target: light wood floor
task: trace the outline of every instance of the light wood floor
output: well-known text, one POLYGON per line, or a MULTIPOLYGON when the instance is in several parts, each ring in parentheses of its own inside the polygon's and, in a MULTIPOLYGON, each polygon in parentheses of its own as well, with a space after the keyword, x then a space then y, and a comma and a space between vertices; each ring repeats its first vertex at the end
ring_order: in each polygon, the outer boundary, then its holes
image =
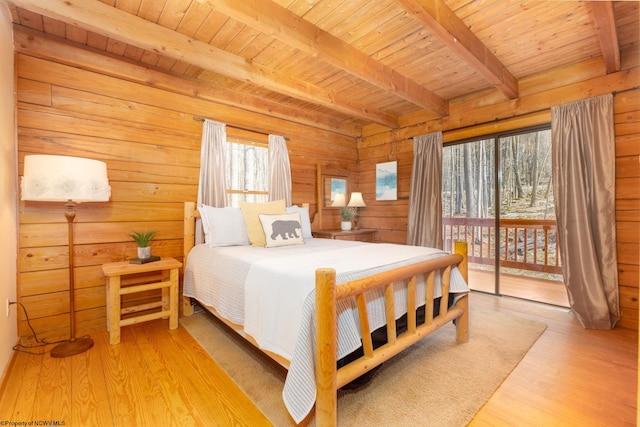
POLYGON ((167 320, 157 320, 122 328, 121 344, 111 347, 106 329, 92 331, 91 335, 95 342, 94 347, 82 354, 62 359, 51 358, 48 353, 43 356, 19 354, 12 369, 0 402, 0 421, 63 421, 66 427, 124 426, 128 427, 201 426, 271 426, 269 422, 188 333, 183 327, 170 332, 167 320))
MULTIPOLYGON (((501 274, 500 279, 500 293, 505 296, 509 296, 563 307, 569 307, 568 297, 565 285, 561 282, 534 278, 520 275, 506 274, 501 274)), ((469 282, 472 289, 492 294, 495 293, 495 273, 491 271, 475 269, 469 269, 469 282)))
POLYGON ((621 328, 605 331, 583 329, 574 318, 570 310, 506 297, 497 297, 473 293, 471 303, 475 306, 489 307, 548 324, 547 328, 520 363, 478 413, 470 425, 475 427, 482 426, 635 426, 637 417, 638 339, 637 331, 621 328))
MULTIPOLYGON (((109 346, 106 330, 92 331, 96 345, 86 353, 65 359, 20 354, 13 365, 0 400, 0 420, 17 422, 43 420, 64 421, 66 426, 186 426, 269 425, 267 421, 181 326, 176 332, 167 330, 167 321, 157 321, 122 328, 122 344, 109 346)), ((471 426, 636 426, 637 354, 637 335, 635 331, 619 328, 612 331, 584 330, 577 324, 568 310, 505 297, 496 297, 474 292, 471 296, 470 307, 487 307, 544 322, 549 326, 526 356, 474 418, 471 426)))

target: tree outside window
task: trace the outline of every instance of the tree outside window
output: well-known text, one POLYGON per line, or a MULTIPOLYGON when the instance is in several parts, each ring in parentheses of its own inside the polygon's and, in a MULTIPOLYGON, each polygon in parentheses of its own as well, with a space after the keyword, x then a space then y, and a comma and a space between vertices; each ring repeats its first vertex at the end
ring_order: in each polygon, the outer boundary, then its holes
POLYGON ((232 206, 237 207, 240 201, 255 202, 264 202, 268 201, 268 149, 266 144, 261 144, 249 141, 229 141, 227 146, 226 171, 228 206, 232 206))

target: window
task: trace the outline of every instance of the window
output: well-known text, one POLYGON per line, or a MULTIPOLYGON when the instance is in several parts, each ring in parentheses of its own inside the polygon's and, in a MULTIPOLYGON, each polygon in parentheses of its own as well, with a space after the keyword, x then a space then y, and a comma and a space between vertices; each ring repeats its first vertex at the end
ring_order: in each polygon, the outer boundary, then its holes
POLYGON ((264 202, 268 201, 268 144, 244 140, 230 139, 227 146, 226 167, 226 174, 227 196, 228 206, 232 206, 237 207, 239 201, 258 202, 264 202))

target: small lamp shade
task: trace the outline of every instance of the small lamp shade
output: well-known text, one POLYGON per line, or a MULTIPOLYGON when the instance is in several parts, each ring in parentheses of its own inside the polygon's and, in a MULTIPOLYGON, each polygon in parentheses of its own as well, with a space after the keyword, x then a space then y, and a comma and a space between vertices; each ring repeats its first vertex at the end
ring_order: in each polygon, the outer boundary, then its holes
POLYGON ((76 203, 85 202, 109 201, 111 190, 108 180, 106 164, 101 161, 76 157, 48 155, 27 155, 24 161, 24 171, 21 184, 21 199, 29 201, 48 201, 55 202, 71 200, 76 203))
POLYGON ((366 207, 366 205, 363 199, 362 194, 361 192, 352 192, 351 195, 349 202, 347 206, 352 207, 366 207))
POLYGON ((333 207, 345 207, 346 205, 346 197, 344 193, 336 193, 334 197, 333 203, 330 205, 333 207))

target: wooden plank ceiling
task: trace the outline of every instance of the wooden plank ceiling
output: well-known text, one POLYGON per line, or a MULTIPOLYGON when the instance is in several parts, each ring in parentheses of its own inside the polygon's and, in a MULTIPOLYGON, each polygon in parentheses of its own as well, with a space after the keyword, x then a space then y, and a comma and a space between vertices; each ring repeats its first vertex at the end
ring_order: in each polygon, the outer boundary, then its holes
POLYGON ((608 73, 619 71, 624 54, 638 49, 638 2, 517 1, 505 0, 99 0, 3 0, 9 5, 15 24, 90 47, 159 70, 216 87, 223 95, 227 104, 284 117, 291 116, 293 120, 331 130, 337 129, 336 123, 349 123, 352 130, 375 122, 395 129, 401 116, 427 109, 435 117, 447 116, 450 102, 478 91, 494 90, 505 99, 519 98, 519 79, 565 66, 601 59, 608 73))

